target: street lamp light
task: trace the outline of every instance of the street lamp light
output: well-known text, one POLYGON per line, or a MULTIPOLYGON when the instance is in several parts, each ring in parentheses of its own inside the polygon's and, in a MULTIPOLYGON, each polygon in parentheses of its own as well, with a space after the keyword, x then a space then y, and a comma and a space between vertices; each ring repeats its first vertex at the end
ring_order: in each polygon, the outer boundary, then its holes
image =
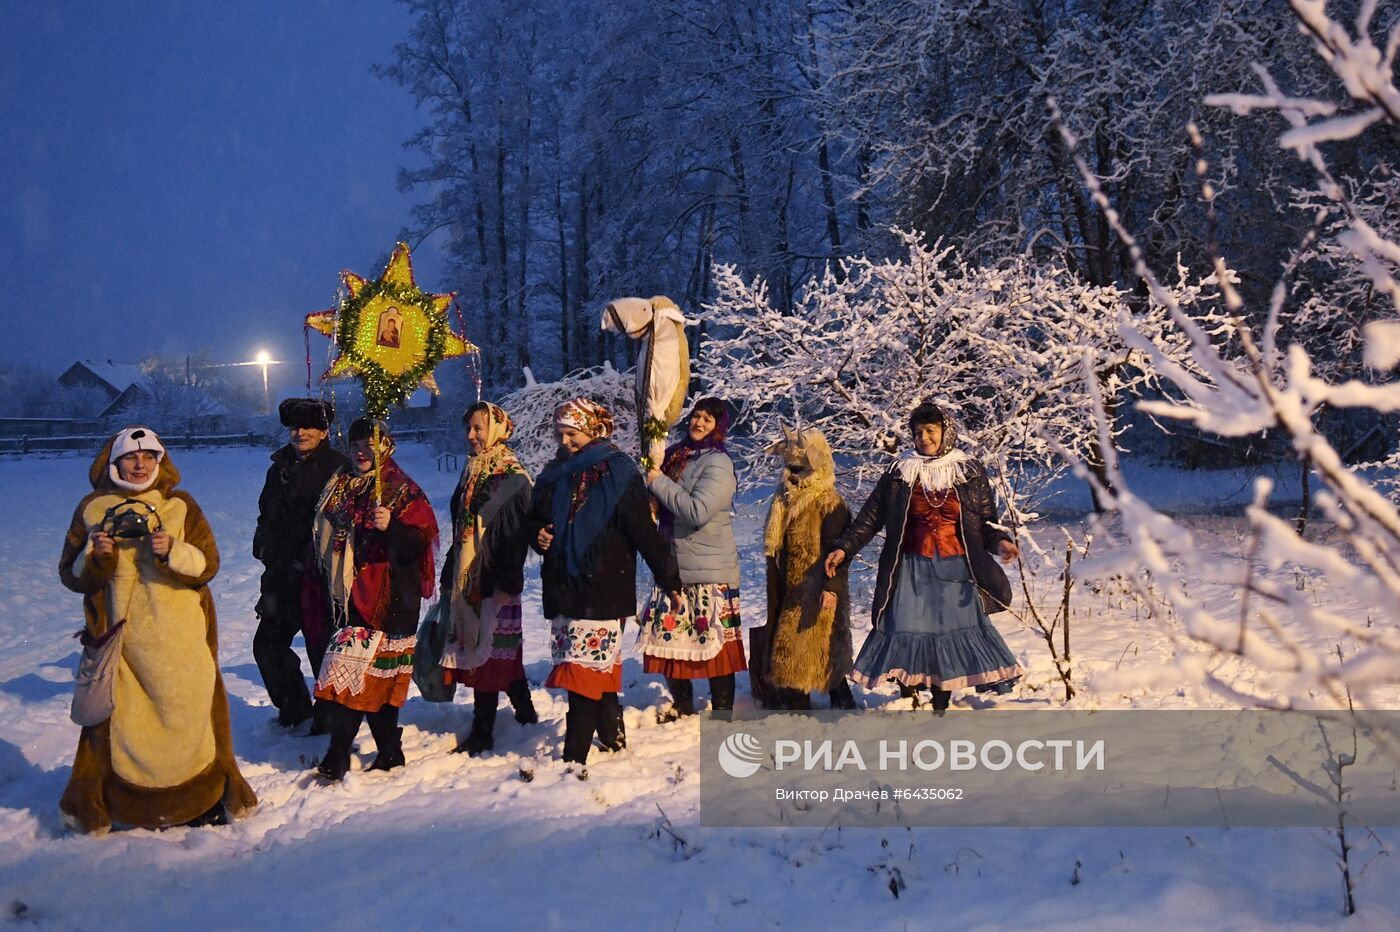
POLYGON ((265 350, 259 350, 254 360, 254 364, 261 366, 263 387, 264 391, 264 407, 265 413, 270 413, 270 400, 268 376, 268 366, 274 362, 270 354, 265 350))
POLYGON ((261 367, 264 396, 264 413, 270 413, 270 392, 268 366, 279 365, 284 362, 274 359, 266 349, 260 349, 254 355, 254 359, 238 362, 212 363, 206 363, 196 366, 192 365, 190 358, 186 357, 187 382, 190 381, 192 370, 196 368, 202 370, 220 368, 247 367, 254 366, 261 367))

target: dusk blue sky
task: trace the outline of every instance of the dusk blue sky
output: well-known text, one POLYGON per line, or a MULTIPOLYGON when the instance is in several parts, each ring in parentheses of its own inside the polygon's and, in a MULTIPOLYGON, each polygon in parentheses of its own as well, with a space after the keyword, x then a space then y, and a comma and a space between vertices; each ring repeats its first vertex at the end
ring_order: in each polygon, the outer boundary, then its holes
MULTIPOLYGON (((301 316, 332 303, 342 267, 373 277, 409 218, 414 196, 397 191, 396 172, 413 155, 401 147, 423 120, 405 89, 369 73, 373 64, 387 62, 412 23, 407 9, 388 0, 255 0, 47 2, 0 6, 0 242, 5 249, 7 325, 0 361, 26 361, 55 372, 82 357, 135 361, 154 353, 181 355, 208 348, 218 360, 248 359, 261 346, 305 370, 301 316)), ((419 283, 426 289, 446 290, 440 257, 426 245, 414 254, 419 283)), ((313 350, 325 354, 325 339, 313 334, 313 350)))

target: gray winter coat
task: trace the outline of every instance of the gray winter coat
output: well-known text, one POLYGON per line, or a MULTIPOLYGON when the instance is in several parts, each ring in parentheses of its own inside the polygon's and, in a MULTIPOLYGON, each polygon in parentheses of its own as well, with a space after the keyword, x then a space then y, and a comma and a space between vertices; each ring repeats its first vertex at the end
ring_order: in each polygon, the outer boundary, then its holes
POLYGON ((739 562, 731 522, 731 508, 736 489, 736 478, 732 460, 724 452, 709 450, 698 453, 686 465, 678 482, 662 474, 649 483, 649 487, 662 506, 672 513, 675 550, 683 584, 718 583, 737 588, 740 584, 739 562))

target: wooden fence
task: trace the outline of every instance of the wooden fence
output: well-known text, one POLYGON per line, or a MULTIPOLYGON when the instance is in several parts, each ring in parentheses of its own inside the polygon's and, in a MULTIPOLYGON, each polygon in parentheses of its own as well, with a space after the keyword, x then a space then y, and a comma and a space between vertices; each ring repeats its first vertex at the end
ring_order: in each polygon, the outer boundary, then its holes
MULTIPOLYGON (((65 436, 0 437, 0 454, 85 452, 95 454, 112 434, 85 434, 65 436)), ((270 449, 286 442, 285 431, 270 435, 250 431, 239 433, 213 434, 160 434, 162 443, 170 449, 187 449, 217 447, 261 447, 270 449)), ((394 429, 393 436, 399 442, 422 442, 431 444, 438 452, 458 450, 462 443, 459 431, 454 432, 438 427, 394 429)))

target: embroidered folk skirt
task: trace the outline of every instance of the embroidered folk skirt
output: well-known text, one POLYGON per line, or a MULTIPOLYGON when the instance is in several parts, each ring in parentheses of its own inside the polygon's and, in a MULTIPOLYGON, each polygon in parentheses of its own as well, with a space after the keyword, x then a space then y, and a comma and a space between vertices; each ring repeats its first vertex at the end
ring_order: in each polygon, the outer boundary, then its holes
POLYGON ((524 678, 521 599, 518 595, 500 594, 482 602, 484 607, 491 606, 493 610, 493 624, 488 635, 490 648, 474 652, 450 639, 443 652, 442 664, 445 685, 456 684, 483 691, 505 691, 511 683, 524 678))
POLYGON ((644 656, 644 672, 658 673, 673 679, 697 679, 723 676, 748 669, 741 637, 741 620, 738 588, 720 584, 709 583, 686 586, 678 599, 673 599, 666 591, 654 590, 642 613, 639 636, 644 656))
POLYGON ((937 558, 903 554, 896 587, 879 628, 871 631, 857 658, 851 680, 872 689, 888 678, 907 685, 953 690, 968 687, 1007 689, 1022 672, 1005 642, 984 611, 965 556, 937 558))
POLYGON ((347 626, 335 631, 332 635, 315 689, 316 698, 335 702, 348 708, 368 712, 376 712, 386 705, 400 707, 404 704, 412 678, 413 658, 416 635, 392 636, 367 627, 347 626))
POLYGON ((621 645, 622 632, 629 618, 610 620, 575 619, 564 616, 551 618, 552 656, 555 665, 544 685, 548 687, 565 689, 592 699, 601 699, 604 693, 621 691, 622 682, 621 645))

